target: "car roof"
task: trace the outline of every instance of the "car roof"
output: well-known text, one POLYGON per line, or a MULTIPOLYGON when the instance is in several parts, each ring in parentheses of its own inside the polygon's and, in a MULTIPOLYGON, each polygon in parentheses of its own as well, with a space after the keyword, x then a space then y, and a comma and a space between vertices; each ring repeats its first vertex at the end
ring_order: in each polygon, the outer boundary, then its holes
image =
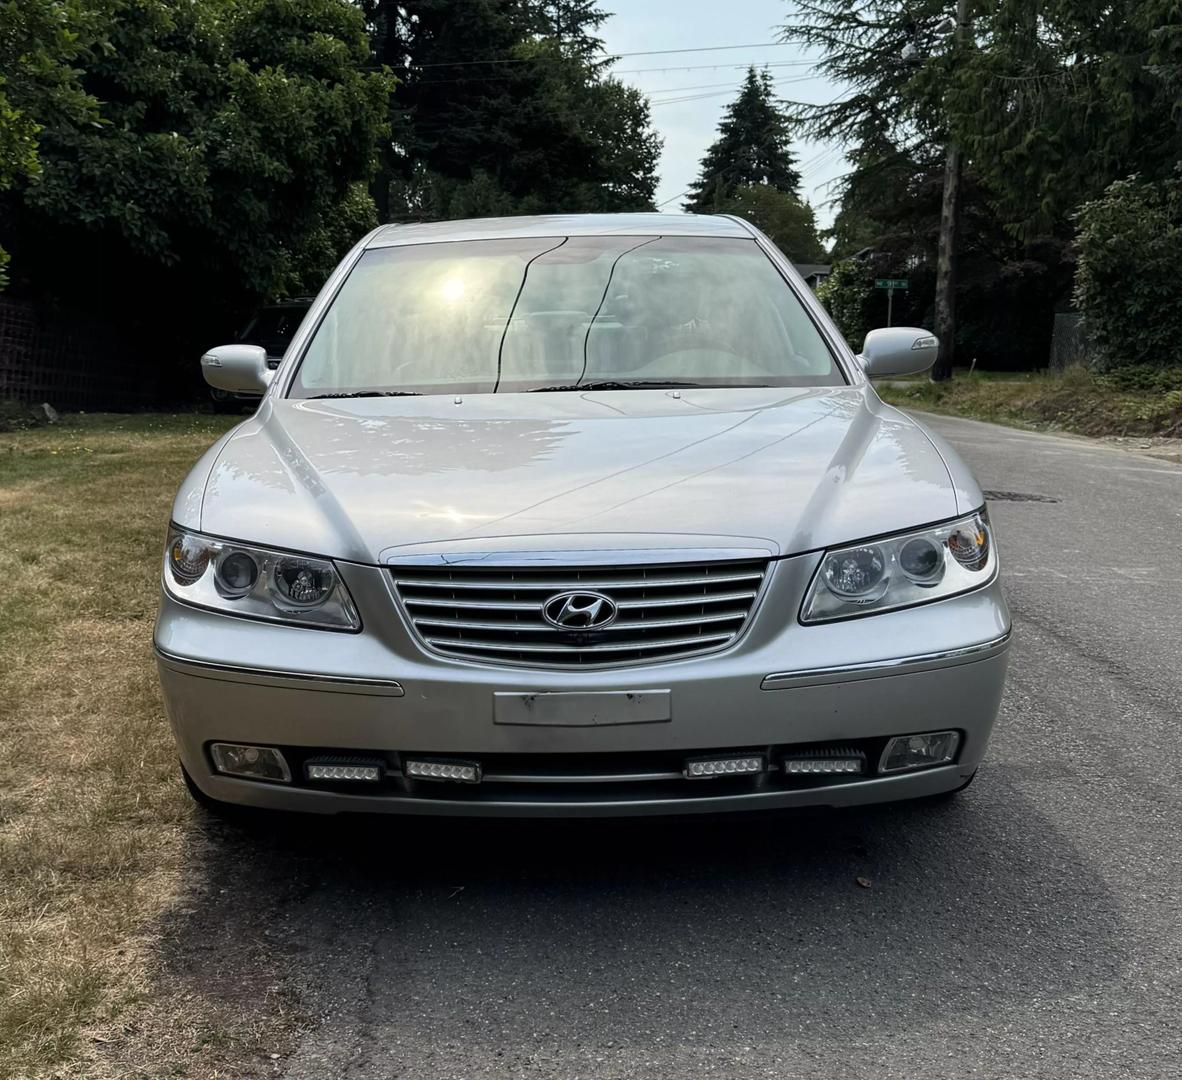
POLYGON ((373 248, 453 241, 563 236, 646 235, 751 238, 752 232, 742 221, 728 216, 652 213, 629 213, 625 214, 566 214, 470 219, 440 222, 387 225, 372 235, 366 247, 373 248))

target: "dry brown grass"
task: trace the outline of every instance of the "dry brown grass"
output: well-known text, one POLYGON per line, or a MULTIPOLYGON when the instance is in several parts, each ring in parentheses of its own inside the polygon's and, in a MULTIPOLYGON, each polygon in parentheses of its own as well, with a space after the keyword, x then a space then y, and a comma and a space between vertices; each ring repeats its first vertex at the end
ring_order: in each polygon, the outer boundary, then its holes
POLYGON ((155 981, 162 920, 183 898, 206 848, 203 830, 177 778, 175 752, 159 698, 151 652, 161 547, 175 487, 197 456, 227 425, 214 417, 84 417, 50 428, 0 435, 0 823, 0 1079, 57 1075, 215 1075, 208 1069, 189 1070, 187 1050, 217 1041, 218 1008, 206 1008, 206 1029, 187 1016, 183 1045, 173 1045, 170 1026, 193 1002, 168 1002, 155 981), (117 1058, 145 1060, 143 1071, 116 1068, 105 1046, 118 1041, 144 1021, 161 1043, 156 1056, 123 1046, 117 1058))

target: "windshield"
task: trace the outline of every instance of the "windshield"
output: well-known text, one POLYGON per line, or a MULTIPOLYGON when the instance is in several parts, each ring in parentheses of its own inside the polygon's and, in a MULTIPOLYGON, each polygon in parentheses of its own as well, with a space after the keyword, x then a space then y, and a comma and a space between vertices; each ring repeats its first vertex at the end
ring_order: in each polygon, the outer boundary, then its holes
POLYGON ((490 393, 556 389, 691 386, 719 387, 835 385, 844 381, 817 327, 773 264, 753 240, 692 237, 592 236, 494 240, 417 245, 368 250, 352 270, 305 352, 289 394, 297 398, 374 394, 490 393))

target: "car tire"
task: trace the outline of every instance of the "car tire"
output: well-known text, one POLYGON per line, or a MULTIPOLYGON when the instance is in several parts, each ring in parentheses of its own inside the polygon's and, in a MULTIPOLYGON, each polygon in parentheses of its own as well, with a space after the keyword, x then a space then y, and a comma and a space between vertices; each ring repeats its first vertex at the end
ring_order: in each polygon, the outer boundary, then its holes
POLYGON ((249 809, 241 806, 212 798, 200 789, 182 763, 180 767, 183 780, 191 798, 209 815, 222 820, 240 822, 249 814, 249 809))
POLYGON ((218 414, 231 414, 240 412, 242 407, 241 402, 232 396, 223 393, 219 398, 215 392, 211 392, 211 401, 214 412, 218 414))

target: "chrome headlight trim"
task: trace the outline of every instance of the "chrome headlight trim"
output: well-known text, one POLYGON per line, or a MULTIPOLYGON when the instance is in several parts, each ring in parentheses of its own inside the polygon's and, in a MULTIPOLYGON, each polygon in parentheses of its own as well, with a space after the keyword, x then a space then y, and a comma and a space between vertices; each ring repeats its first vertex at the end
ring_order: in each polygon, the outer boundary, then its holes
POLYGON ((331 560, 207 535, 172 524, 169 529, 162 576, 163 586, 168 596, 187 605, 238 617, 326 630, 359 632, 362 624, 349 592, 331 560), (307 571, 309 580, 304 587, 313 588, 312 582, 320 582, 322 595, 310 602, 296 603, 276 587, 276 575, 282 571, 307 571), (255 566, 253 580, 240 572, 247 560, 238 559, 239 574, 230 582, 224 568, 230 556, 246 556, 255 566))
POLYGON ((799 621, 808 625, 872 615, 921 605, 983 588, 996 578, 998 570, 997 550, 986 510, 982 508, 970 514, 942 523, 825 550, 801 605, 799 621), (934 550, 940 554, 939 563, 916 565, 917 556, 928 555, 934 550), (966 544, 974 545, 972 552, 966 552, 966 544))

